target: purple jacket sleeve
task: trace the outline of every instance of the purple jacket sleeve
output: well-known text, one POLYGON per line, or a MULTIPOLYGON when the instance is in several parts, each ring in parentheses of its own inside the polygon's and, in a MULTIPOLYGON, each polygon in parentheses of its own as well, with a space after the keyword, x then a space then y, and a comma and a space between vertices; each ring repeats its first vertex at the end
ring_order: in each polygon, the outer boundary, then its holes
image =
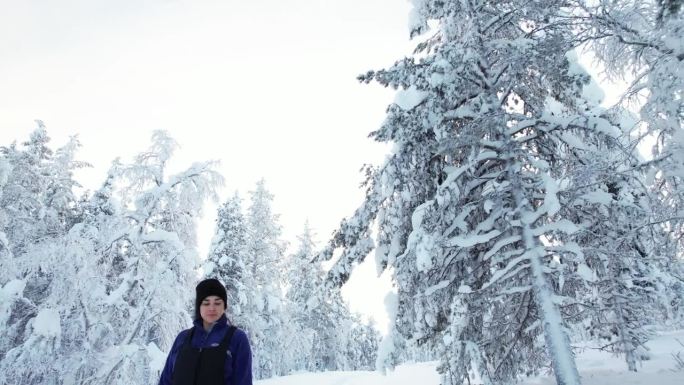
POLYGON ((237 329, 233 337, 231 343, 231 350, 233 353, 231 380, 228 385, 252 385, 252 354, 250 344, 247 336, 245 332, 239 329, 237 329))
POLYGON ((163 370, 160 376, 159 385, 172 385, 172 380, 173 370, 176 358, 179 350, 184 341, 187 330, 180 332, 176 338, 173 344, 168 356, 163 370))

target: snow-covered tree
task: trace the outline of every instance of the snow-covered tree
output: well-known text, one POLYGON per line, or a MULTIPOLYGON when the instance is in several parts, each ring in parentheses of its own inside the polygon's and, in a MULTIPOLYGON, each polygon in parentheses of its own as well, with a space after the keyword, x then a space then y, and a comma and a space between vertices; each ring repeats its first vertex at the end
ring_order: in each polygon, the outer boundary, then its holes
MULTIPOLYGON (((19 275, 15 268, 11 250, 9 240, 5 232, 7 223, 9 222, 8 214, 2 205, 0 209, 0 266, 2 266, 2 271, 0 271, 0 288, 19 275)), ((4 157, 0 157, 0 202, 4 202, 3 197, 3 190, 8 183, 12 172, 10 163, 4 157)), ((2 297, 6 299, 2 301, 2 310, 0 310, 0 317, 3 317, 0 321, 0 325, 4 325, 4 318, 5 314, 9 312, 9 305, 12 301, 8 298, 2 297)))
POLYGON ((20 147, 15 144, 1 149, 6 167, 2 206, 6 221, 4 230, 8 239, 9 249, 19 260, 30 245, 46 237, 63 235, 68 228, 69 216, 76 200, 71 190, 76 184, 71 174, 74 169, 85 166, 85 164, 73 160, 73 155, 79 146, 77 139, 73 137, 68 144, 55 152, 48 146, 50 139, 42 122, 38 121, 38 127, 31 135, 29 140, 20 147))
POLYGON ((216 230, 204 268, 205 277, 215 277, 225 284, 227 292, 229 312, 231 316, 231 321, 238 325, 245 325, 249 323, 248 310, 250 306, 248 300, 254 286, 254 280, 250 270, 246 268, 247 226, 246 220, 243 213, 241 199, 236 192, 234 196, 227 201, 219 208, 216 223, 216 230))
POLYGON ((376 366, 378 348, 381 337, 373 321, 364 322, 358 314, 351 314, 352 325, 348 335, 347 354, 347 360, 352 370, 375 370, 376 366))
POLYGON ((647 225, 653 216, 650 212, 651 207, 646 188, 624 177, 629 175, 612 168, 613 175, 604 179, 613 181, 606 183, 596 183, 593 188, 580 190, 568 196, 574 222, 581 223, 582 227, 573 239, 582 249, 582 258, 570 265, 564 264, 565 270, 557 283, 562 294, 574 300, 567 307, 578 304, 574 315, 584 323, 589 335, 598 339, 601 348, 624 355, 629 369, 637 371, 637 364, 646 354, 644 345, 649 336, 644 326, 655 323, 657 310, 656 292, 659 286, 660 266, 660 256, 653 240, 654 229, 647 225), (577 277, 565 285, 565 279, 568 274, 573 274, 577 277))
POLYGON ((54 368, 48 365, 29 373, 26 367, 14 367, 35 357, 45 359, 56 349, 53 330, 41 330, 42 321, 49 320, 42 311, 50 312, 50 293, 59 289, 63 284, 56 255, 60 254, 59 246, 73 224, 77 203, 71 188, 77 185, 72 176, 72 170, 87 165, 74 160, 74 154, 79 146, 77 139, 73 138, 63 147, 54 152, 49 146, 50 139, 42 122, 38 121, 38 128, 32 132, 30 139, 21 146, 15 144, 1 149, 0 162, 0 242, 0 286, 2 302, 0 306, 0 326, 5 331, 0 341, 0 371, 11 377, 16 369, 20 371, 21 380, 29 382, 51 377, 54 368), (49 345, 43 353, 35 351, 29 356, 26 351, 44 343, 49 345), (46 331, 47 339, 42 339, 42 331, 46 331))
POLYGON ((285 244, 281 239, 281 227, 278 221, 278 215, 273 213, 272 204, 273 196, 266 188, 265 183, 262 179, 256 185, 256 189, 250 192, 250 204, 247 210, 247 237, 245 269, 253 280, 248 290, 251 294, 247 300, 250 305, 248 309, 244 309, 244 326, 249 334, 254 353, 254 374, 256 378, 266 378, 287 373, 295 357, 288 351, 288 343, 293 334, 289 330, 290 324, 286 318, 286 310, 282 303, 284 278, 284 263, 285 244))
MULTIPOLYGON (((314 343, 318 341, 324 325, 328 324, 326 319, 328 315, 322 312, 319 306, 308 308, 307 305, 318 288, 322 286, 324 273, 320 263, 315 261, 315 247, 312 233, 307 221, 302 234, 298 238, 298 246, 296 252, 288 258, 287 269, 287 290, 286 294, 288 317, 295 327, 295 338, 293 345, 297 358, 294 363, 294 369, 312 371, 321 370, 324 352, 314 348, 314 343)), ((317 342, 315 346, 321 346, 317 342)))
POLYGON ((673 321, 672 304, 681 303, 682 235, 684 231, 684 132, 684 103, 682 96, 684 89, 684 74, 681 70, 684 52, 684 10, 680 0, 614 1, 587 1, 579 0, 571 2, 575 10, 568 19, 576 29, 578 42, 586 45, 598 59, 606 74, 615 79, 629 81, 629 86, 620 100, 619 106, 639 109, 639 123, 633 131, 632 136, 638 145, 651 150, 647 161, 642 161, 640 167, 648 172, 649 177, 643 182, 650 187, 651 212, 647 213, 650 225, 642 221, 642 228, 650 232, 649 236, 658 246, 647 249, 647 253, 653 252, 657 257, 660 273, 658 279, 660 285, 657 291, 660 302, 670 303, 660 308, 668 323, 673 321))
POLYGON ((98 384, 151 384, 157 381, 164 354, 160 351, 169 347, 177 332, 188 324, 186 309, 192 289, 196 264, 192 226, 204 200, 223 179, 212 169, 213 163, 198 164, 174 176, 164 177, 165 165, 172 153, 174 142, 163 132, 155 132, 151 149, 137 156, 135 164, 125 165, 116 162, 102 187, 89 198, 78 201, 72 198, 72 188, 75 184, 71 178, 74 145, 56 152, 54 158, 44 157, 55 180, 46 183, 46 197, 45 211, 54 210, 43 216, 45 224, 62 230, 37 239, 24 246, 21 263, 24 276, 5 285, 3 292, 13 291, 23 297, 10 313, 10 329, 17 329, 19 338, 0 360, 0 382, 60 384, 65 383, 98 384), (115 186, 123 186, 124 195, 118 200, 115 186))
POLYGON ((298 238, 298 247, 295 253, 289 257, 287 269, 287 299, 289 318, 296 329, 295 333, 296 337, 294 346, 299 350, 296 368, 311 371, 334 370, 341 370, 353 368, 353 363, 349 362, 347 356, 348 334, 352 325, 351 320, 351 315, 340 295, 339 291, 322 291, 324 272, 320 262, 315 261, 316 249, 311 229, 306 222, 303 232, 298 238))
POLYGON ((321 263, 316 260, 316 248, 312 231, 306 222, 303 232, 298 238, 299 243, 296 252, 288 258, 288 266, 286 303, 288 307, 288 318, 295 328, 295 338, 292 345, 297 357, 294 369, 311 371, 332 370, 369 370, 375 367, 376 356, 379 334, 372 324, 362 322, 359 316, 352 314, 348 306, 344 301, 339 290, 327 290, 324 286, 324 271, 321 263))
POLYGON ((313 338, 312 346, 314 370, 354 370, 358 368, 357 363, 349 361, 351 350, 356 348, 354 344, 350 339, 350 334, 355 325, 354 320, 348 306, 344 301, 339 290, 329 289, 317 290, 316 296, 310 299, 307 304, 307 311, 312 313, 312 317, 318 315, 317 319, 320 323, 316 328, 313 338))
POLYGON ((156 131, 152 137, 152 145, 148 150, 139 154, 131 164, 115 164, 114 174, 121 187, 122 214, 126 219, 126 226, 108 235, 108 251, 103 262, 104 273, 109 277, 102 300, 106 306, 111 333, 107 340, 107 349, 98 357, 101 361, 100 369, 94 374, 92 382, 119 383, 141 382, 152 383, 157 377, 155 370, 161 369, 155 358, 160 351, 169 347, 178 331, 186 327, 190 318, 187 311, 192 300, 193 287, 196 282, 195 270, 199 261, 196 249, 195 222, 206 198, 215 198, 215 190, 224 180, 214 169, 215 162, 196 163, 186 170, 174 175, 167 176, 167 164, 178 144, 164 132, 156 131))
POLYGON ((629 0, 607 1, 589 1, 579 0, 573 2, 576 11, 571 19, 578 28, 578 40, 589 44, 609 75, 615 78, 629 80, 631 84, 623 98, 640 102, 640 116, 647 134, 656 139, 652 149, 655 160, 664 172, 663 177, 684 177, 684 102, 681 97, 684 90, 684 75, 680 69, 684 56, 684 11, 681 0, 657 0, 637 1, 629 0))
MULTIPOLYGON (((415 1, 411 25, 412 36, 420 36, 433 29, 432 36, 422 37, 414 56, 399 61, 389 69, 367 73, 359 78, 400 89, 382 127, 371 135, 375 140, 395 143, 392 152, 383 166, 368 171, 366 200, 351 218, 343 222, 321 257, 328 259, 337 248, 343 251, 328 279, 334 285, 345 283, 353 267, 375 247, 379 268, 392 267, 397 287, 396 320, 392 334, 434 347, 442 358, 440 370, 444 384, 459 384, 471 377, 474 370, 486 384, 506 383, 538 371, 550 362, 559 385, 580 384, 567 329, 577 318, 565 308, 578 299, 564 297, 558 282, 581 279, 574 269, 583 262, 582 247, 573 239, 584 224, 572 222, 572 211, 584 208, 580 203, 570 207, 562 197, 582 188, 582 178, 574 170, 589 154, 599 156, 601 147, 625 135, 609 115, 593 107, 593 95, 584 87, 590 79, 575 61, 573 29, 565 22, 568 10, 564 1, 415 1), (373 241, 373 224, 377 224, 377 246, 373 241)), ((392 355, 391 342, 382 343, 384 353, 392 355)))

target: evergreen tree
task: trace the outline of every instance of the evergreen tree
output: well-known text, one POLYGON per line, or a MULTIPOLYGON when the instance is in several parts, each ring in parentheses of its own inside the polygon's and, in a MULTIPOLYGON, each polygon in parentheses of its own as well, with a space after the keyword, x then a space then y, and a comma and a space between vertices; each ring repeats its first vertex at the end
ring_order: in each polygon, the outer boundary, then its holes
POLYGON ((107 234, 110 248, 114 248, 117 252, 107 254, 103 268, 111 279, 106 288, 104 301, 111 331, 108 347, 98 358, 102 360, 102 365, 89 381, 96 383, 129 383, 133 381, 149 383, 158 378, 159 361, 154 368, 150 363, 160 350, 170 346, 178 331, 187 326, 190 318, 187 310, 192 300, 191 295, 196 279, 194 271, 199 261, 196 249, 195 218, 200 214, 204 199, 215 196, 215 190, 224 180, 214 169, 214 162, 198 163, 175 175, 166 176, 167 164, 178 144, 164 132, 158 131, 153 134, 151 148, 137 155, 133 164, 115 166, 114 175, 121 184, 122 215, 126 218, 126 226, 113 234, 107 234))
POLYGON ((251 290, 252 294, 248 301, 250 308, 245 314, 245 328, 249 334, 254 353, 254 374, 256 378, 266 378, 287 373, 294 358, 287 348, 289 339, 293 335, 289 330, 290 324, 286 318, 285 308, 282 304, 284 279, 283 264, 285 245, 281 239, 281 228, 278 222, 278 216, 272 212, 273 195, 266 189, 265 182, 262 180, 257 183, 255 190, 250 191, 250 202, 246 217, 248 226, 245 269, 253 279, 251 290))
POLYGON ((649 267, 658 271, 655 280, 658 285, 657 294, 661 316, 668 322, 674 322, 677 317, 671 309, 682 301, 681 251, 684 228, 684 192, 682 181, 684 177, 684 104, 682 93, 684 89, 684 75, 680 69, 684 54, 684 11, 680 0, 654 0, 642 1, 621 0, 596 2, 580 1, 572 2, 575 12, 571 20, 577 32, 576 40, 589 46, 611 78, 627 80, 631 83, 618 103, 622 107, 639 107, 638 123, 632 133, 637 145, 648 146, 651 150, 650 159, 638 163, 639 168, 649 173, 643 184, 649 186, 648 199, 651 205, 647 216, 649 220, 636 227, 647 233, 640 238, 653 240, 654 246, 643 248, 648 257, 657 261, 649 267))
MULTIPOLYGON (((4 205, 0 207, 0 266, 4 267, 0 273, 0 288, 11 280, 18 276, 14 263, 10 246, 10 241, 5 231, 10 220, 4 205)), ((3 155, 0 159, 0 202, 6 202, 3 198, 3 194, 5 187, 10 180, 12 169, 10 164, 3 155)), ((2 304, 4 310, 0 314, 5 314, 9 312, 9 308, 5 309, 8 305, 7 301, 2 304)))
MULTIPOLYGON (((322 286, 324 273, 320 263, 314 261, 315 253, 315 247, 311 230, 307 221, 302 234, 298 238, 299 244, 295 253, 288 258, 287 274, 287 289, 286 298, 288 306, 289 318, 296 328, 295 334, 296 338, 293 345, 297 358, 294 363, 294 370, 321 371, 324 352, 314 348, 314 343, 318 341, 323 330, 324 325, 328 325, 327 314, 322 312, 319 306, 307 307, 308 303, 312 299, 318 288, 322 286)), ((315 346, 320 346, 317 342, 315 346)))
MULTIPOLYGON (((212 163, 198 164, 186 171, 168 178, 164 177, 165 164, 171 155, 173 142, 164 133, 156 132, 151 149, 137 157, 134 165, 115 163, 103 186, 89 198, 78 201, 72 198, 73 181, 69 170, 74 167, 73 152, 77 146, 69 145, 52 159, 45 145, 29 147, 31 151, 41 147, 44 161, 35 163, 52 169, 53 179, 42 184, 50 188, 32 190, 44 193, 45 205, 44 223, 38 223, 35 230, 54 229, 24 248, 20 263, 25 275, 6 284, 2 291, 13 290, 19 298, 12 307, 8 323, 17 338, 1 339, 13 343, 0 360, 0 382, 60 384, 65 383, 96 384, 154 384, 163 363, 161 349, 169 347, 177 331, 187 324, 186 302, 178 299, 178 293, 190 293, 195 280, 193 272, 196 265, 194 245, 187 237, 194 230, 182 227, 193 222, 187 218, 198 215, 203 198, 211 195, 221 179, 212 169, 212 163), (117 202, 115 185, 124 186, 123 205, 117 202)), ((33 143, 47 143, 40 131, 33 143)), ((27 158, 15 148, 10 153, 20 159, 27 158)), ((24 165, 13 170, 32 170, 24 165)), ((26 194, 26 190, 17 189, 16 193, 26 194)))
POLYGON ((347 351, 347 359, 350 364, 352 370, 375 370, 377 358, 377 353, 380 340, 380 335, 373 322, 363 322, 359 315, 353 314, 352 319, 353 324, 349 332, 347 351))
POLYGON ((50 327, 44 329, 44 321, 50 321, 54 312, 54 295, 65 285, 61 271, 64 267, 58 256, 65 255, 59 247, 70 228, 77 203, 71 188, 77 184, 72 180, 71 170, 86 165, 73 160, 73 156, 79 145, 75 138, 55 153, 49 146, 49 138, 42 122, 38 121, 38 126, 21 148, 15 144, 1 149, 0 194, 0 268, 3 272, 0 279, 2 297, 6 299, 0 307, 0 324, 5 332, 0 340, 0 381, 5 376, 29 383, 51 379, 56 369, 53 365, 43 365, 40 369, 33 370, 25 365, 35 360, 40 361, 59 351, 60 336, 50 327))
POLYGON ((48 147, 50 139, 42 122, 38 122, 38 127, 31 135, 29 141, 25 142, 21 148, 14 143, 10 146, 2 148, 2 153, 7 165, 6 182, 4 186, 2 207, 6 215, 5 232, 10 247, 9 251, 20 261, 25 254, 27 249, 34 243, 52 234, 64 234, 64 229, 60 229, 60 224, 54 221, 56 215, 48 208, 51 192, 51 187, 54 183, 51 173, 53 167, 51 166, 54 156, 53 150, 48 147))
MULTIPOLYGON (((565 22, 567 15, 564 2, 532 1, 415 1, 412 37, 428 32, 428 20, 439 23, 433 35, 419 43, 414 56, 401 60, 387 70, 371 71, 359 79, 401 89, 381 128, 372 134, 373 139, 396 144, 383 167, 368 170, 366 200, 351 219, 344 221, 321 257, 329 259, 338 247, 343 253, 328 277, 332 285, 344 284, 353 266, 373 249, 371 226, 377 224, 377 254, 381 268, 392 266, 398 291, 394 334, 434 347, 440 357, 443 384, 458 384, 470 378, 474 370, 486 384, 508 383, 521 375, 534 374, 551 362, 558 385, 580 384, 567 329, 578 318, 565 310, 566 304, 580 299, 564 297, 558 284, 566 267, 579 265, 583 254, 575 239, 583 223, 573 223, 573 211, 586 208, 565 206, 563 197, 580 188, 582 181, 573 168, 602 144, 614 143, 623 133, 607 115, 593 107, 584 88, 589 78, 572 56, 573 31, 565 22)), ((579 279, 577 273, 565 276, 567 281, 579 279)))
POLYGON ((302 233, 298 238, 299 244, 297 251, 288 258, 288 288, 286 298, 289 309, 289 319, 296 328, 293 348, 297 351, 295 369, 312 371, 331 370, 369 370, 374 369, 379 335, 376 329, 370 324, 364 324, 359 317, 351 313, 348 306, 343 300, 339 290, 325 290, 323 279, 325 274, 320 262, 315 261, 316 249, 311 230, 307 222, 302 233))
POLYGON ((339 290, 325 290, 317 290, 317 295, 309 300, 307 311, 320 315, 317 319, 320 323, 316 328, 313 337, 313 361, 316 371, 329 370, 355 370, 357 367, 355 362, 350 361, 350 349, 355 347, 350 343, 351 331, 354 326, 354 321, 347 305, 344 301, 339 290))
POLYGON ((251 271, 247 269, 246 255, 247 239, 247 224, 243 213, 241 200, 236 192, 234 196, 224 203, 218 210, 216 232, 212 242, 209 256, 205 265, 204 272, 206 277, 215 277, 225 284, 228 297, 228 304, 232 317, 232 321, 238 325, 249 325, 249 317, 248 313, 249 305, 248 298, 255 284, 251 271))
POLYGON ((658 322, 654 316, 657 312, 656 290, 659 285, 659 254, 651 237, 656 229, 649 228, 648 224, 653 216, 644 189, 625 177, 612 175, 612 183, 605 184, 597 183, 595 188, 590 191, 579 191, 570 197, 570 206, 581 205, 583 209, 574 211, 574 222, 584 224, 574 239, 582 248, 582 258, 572 265, 564 266, 566 272, 576 275, 576 280, 564 285, 564 277, 560 277, 559 285, 562 293, 580 306, 575 309, 577 318, 589 314, 585 322, 590 336, 598 339, 601 348, 625 356, 629 370, 636 371, 638 362, 646 356, 645 342, 650 338, 644 326, 658 322))

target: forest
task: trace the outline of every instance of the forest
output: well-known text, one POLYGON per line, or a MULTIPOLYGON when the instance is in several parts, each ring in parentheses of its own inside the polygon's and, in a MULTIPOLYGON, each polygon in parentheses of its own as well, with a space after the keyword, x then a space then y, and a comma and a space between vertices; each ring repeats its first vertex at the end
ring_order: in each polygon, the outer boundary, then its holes
POLYGON ((381 126, 369 134, 372 140, 393 145, 384 163, 363 168, 365 199, 318 248, 307 225, 289 254, 264 180, 256 184, 244 203, 237 193, 220 206, 209 255, 198 255, 196 220, 206 200, 215 199, 224 179, 212 161, 194 163, 180 173, 170 174, 166 168, 178 144, 164 131, 154 131, 150 145, 130 162, 114 160, 99 189, 76 195, 79 185, 72 174, 89 163, 77 159, 78 139, 52 149, 48 130, 42 122, 24 142, 0 146, 0 384, 155 384, 174 336, 189 324, 193 285, 203 277, 219 277, 228 288, 231 320, 247 331, 254 349, 254 377, 262 379, 304 371, 388 369, 411 360, 435 360, 442 385, 470 384, 475 377, 485 385, 504 385, 550 370, 558 385, 578 385, 583 382, 576 363, 576 346, 587 341, 623 359, 626 370, 636 372, 649 357, 648 342, 660 333, 684 328, 684 13, 682 0, 503 0, 413 0, 409 23, 416 50, 389 67, 360 74, 357 80, 398 90, 381 126), (356 266, 370 256, 391 275, 396 291, 388 300, 393 325, 382 341, 374 326, 349 310, 339 292, 356 266), (617 103, 604 106, 601 86, 579 61, 588 56, 608 79, 628 82, 617 103))

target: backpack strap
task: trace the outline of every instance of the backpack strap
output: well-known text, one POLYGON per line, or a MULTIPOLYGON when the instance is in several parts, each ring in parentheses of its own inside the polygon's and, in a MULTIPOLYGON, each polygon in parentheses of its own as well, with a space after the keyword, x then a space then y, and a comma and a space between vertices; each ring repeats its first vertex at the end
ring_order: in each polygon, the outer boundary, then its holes
POLYGON ((190 331, 187 334, 186 340, 185 340, 184 344, 191 345, 192 338, 194 334, 194 327, 192 327, 186 331, 190 331))
POLYGON ((230 325, 228 330, 227 330, 223 340, 222 341, 220 346, 224 349, 226 349, 227 350, 234 334, 237 329, 238 328, 232 325, 230 325))

